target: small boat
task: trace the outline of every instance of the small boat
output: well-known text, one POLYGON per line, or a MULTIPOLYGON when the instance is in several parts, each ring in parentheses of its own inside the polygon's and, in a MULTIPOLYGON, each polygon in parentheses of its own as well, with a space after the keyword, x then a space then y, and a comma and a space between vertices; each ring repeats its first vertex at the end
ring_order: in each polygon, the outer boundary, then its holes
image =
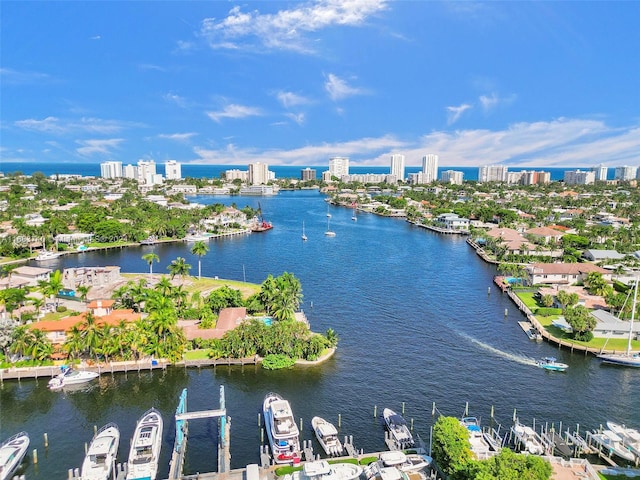
POLYGON ((635 454, 626 446, 624 445, 621 437, 613 431, 605 429, 600 432, 594 432, 587 435, 591 437, 593 442, 603 449, 609 456, 615 455, 620 458, 628 461, 633 462, 635 458, 635 454))
POLYGON ((637 429, 631 428, 625 426, 611 421, 607 421, 606 423, 609 430, 611 430, 622 438, 623 445, 625 446, 632 452, 640 459, 640 433, 637 429))
POLYGON ((545 450, 540 436, 530 427, 517 422, 511 429, 516 441, 516 447, 519 443, 521 449, 535 455, 540 455, 544 454, 545 450))
POLYGON ((120 437, 119 429, 115 423, 109 423, 101 428, 94 436, 87 451, 81 470, 81 476, 82 480, 109 480, 116 459, 120 437))
POLYGON ((265 397, 263 404, 263 411, 264 423, 271 448, 273 459, 276 464, 288 464, 292 463, 297 464, 301 462, 301 455, 299 437, 299 431, 289 403, 276 393, 268 393, 265 397))
POLYGON ((201 233, 194 233, 186 236, 185 236, 184 240, 187 242, 208 241, 210 240, 210 236, 205 235, 201 233))
MULTIPOLYGON (((329 217, 327 220, 327 231, 325 231, 325 236, 333 237, 336 236, 336 233, 331 230, 330 227, 330 219, 329 217)), ((330 217, 330 215, 328 216, 330 217)))
POLYGON ((396 451, 383 452, 379 455, 379 460, 383 467, 395 467, 404 472, 424 471, 430 467, 433 461, 431 457, 425 454, 406 454, 399 450, 394 450, 396 451))
POLYGON ((481 429, 479 420, 475 417, 471 417, 467 416, 462 418, 460 421, 463 426, 467 429, 469 435, 469 439, 471 450, 477 460, 483 460, 488 458, 497 453, 492 447, 492 446, 486 439, 481 429))
POLYGON ((311 423, 318 441, 321 445, 328 456, 337 456, 341 455, 343 451, 343 447, 338 437, 338 432, 334 425, 320 417, 317 416, 312 418, 311 423))
POLYGON ((151 408, 143 414, 136 424, 136 428, 132 439, 127 466, 127 471, 126 480, 155 480, 157 475, 159 456, 162 444, 163 420, 158 410, 151 408))
POLYGON ((284 476, 283 480, 354 480, 359 478, 363 471, 362 467, 358 465, 350 463, 334 463, 330 464, 325 460, 305 462, 303 469, 284 476))
POLYGON ((36 256, 34 260, 38 262, 41 262, 48 261, 56 259, 61 256, 61 253, 53 251, 42 251, 41 253, 36 256))
POLYGON ((392 438, 399 447, 404 448, 409 447, 414 445, 414 440, 404 418, 399 414, 388 408, 383 409, 383 418, 392 438))
POLYGON ((54 390, 60 389, 64 387, 88 382, 100 376, 97 372, 76 370, 69 366, 63 366, 61 369, 61 373, 56 376, 49 381, 48 384, 49 389, 54 390))
POLYGON ((303 220, 302 229, 302 235, 301 237, 303 241, 307 241, 308 239, 308 238, 305 233, 305 229, 304 222, 303 220))
POLYGON ((151 235, 148 237, 140 241, 140 245, 153 245, 157 243, 157 237, 153 235, 151 235))
POLYGON ((363 469, 363 474, 361 478, 368 480, 423 480, 423 476, 426 477, 426 474, 422 472, 405 472, 394 466, 384 466, 381 462, 373 462, 363 469))
POLYGON ((264 232, 269 230, 273 228, 272 222, 267 222, 262 215, 262 211, 260 203, 258 203, 259 208, 258 209, 259 217, 256 218, 250 227, 251 232, 264 232))
POLYGON ((11 478, 13 474, 17 471, 21 463, 27 452, 30 441, 28 434, 23 431, 12 436, 5 441, 0 446, 0 480, 7 480, 11 478))
POLYGON ((569 367, 567 364, 561 363, 556 361, 556 358, 552 357, 543 357, 542 359, 536 362, 537 366, 544 369, 554 371, 558 371, 562 372, 566 371, 569 367))
POLYGON ((355 205, 353 209, 353 214, 351 218, 352 221, 357 221, 357 211, 355 205))

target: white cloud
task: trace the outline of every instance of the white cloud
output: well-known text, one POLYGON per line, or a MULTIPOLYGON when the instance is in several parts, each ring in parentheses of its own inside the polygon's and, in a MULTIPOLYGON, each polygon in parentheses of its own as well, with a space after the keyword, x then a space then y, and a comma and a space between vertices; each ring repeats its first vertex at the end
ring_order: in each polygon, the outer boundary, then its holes
POLYGON ((77 153, 83 156, 89 156, 97 153, 106 154, 110 154, 115 149, 125 140, 116 138, 115 139, 101 139, 81 140, 77 140, 76 143, 83 146, 76 149, 77 153))
POLYGON ((101 38, 101 36, 100 35, 96 35, 89 38, 92 40, 100 40, 101 38))
POLYGON ((214 112, 207 112, 207 115, 213 120, 219 123, 223 118, 243 118, 251 116, 259 116, 263 114, 260 109, 253 107, 246 106, 234 104, 230 104, 225 106, 223 110, 214 112))
POLYGON ((302 52, 309 52, 313 49, 306 42, 305 34, 334 26, 357 26, 363 24, 368 17, 386 8, 386 0, 321 0, 313 2, 296 3, 289 9, 281 10, 274 14, 262 14, 256 10, 246 13, 238 6, 233 7, 226 18, 219 20, 208 18, 203 20, 200 33, 212 48, 221 49, 250 48, 260 45, 272 49, 278 49, 302 52))
POLYGON ((8 68, 0 68, 0 82, 4 85, 20 85, 41 83, 50 82, 54 80, 50 75, 38 72, 33 72, 19 71, 8 68))
POLYGON ((163 94, 163 99, 168 102, 174 103, 179 106, 183 108, 187 107, 187 102, 185 98, 176 94, 168 93, 164 95, 163 94))
POLYGON ((501 97, 496 94, 497 93, 493 93, 489 95, 482 95, 478 98, 484 112, 488 112, 492 110, 500 104, 504 105, 512 103, 515 99, 515 95, 510 95, 505 97, 501 97))
POLYGON ((276 97, 285 108, 289 108, 295 106, 309 104, 310 100, 305 97, 292 92, 280 91, 276 93, 276 97))
POLYGON ((179 142, 185 142, 189 141, 192 137, 197 136, 198 134, 194 132, 188 132, 190 133, 185 133, 163 134, 159 134, 158 137, 159 138, 171 140, 179 142))
POLYGON ((296 113, 298 114, 292 113, 286 113, 285 116, 289 118, 299 125, 303 125, 305 121, 305 114, 303 113, 296 113))
POLYGON ((62 120, 56 117, 50 116, 42 120, 34 119, 28 119, 15 121, 14 125, 22 129, 51 134, 61 135, 71 133, 86 132, 91 133, 110 134, 118 132, 122 130, 127 126, 132 126, 135 124, 129 124, 112 120, 104 120, 96 118, 84 117, 78 120, 62 120))
POLYGON ((472 105, 468 104, 462 104, 459 106, 450 106, 446 107, 447 113, 447 125, 451 125, 458 121, 462 114, 467 110, 472 108, 472 105))
POLYGON ((325 88, 332 100, 337 101, 351 96, 364 94, 367 92, 360 88, 350 86, 346 81, 333 74, 329 74, 325 83, 325 88))

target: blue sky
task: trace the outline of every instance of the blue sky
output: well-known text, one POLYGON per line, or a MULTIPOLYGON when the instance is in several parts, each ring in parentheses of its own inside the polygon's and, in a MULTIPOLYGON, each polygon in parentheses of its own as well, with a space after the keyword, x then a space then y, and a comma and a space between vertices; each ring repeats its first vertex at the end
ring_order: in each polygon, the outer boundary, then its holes
POLYGON ((496 163, 512 166, 560 167, 640 165, 640 2, 449 2, 360 0, 276 2, 104 1, 5 1, 0 2, 0 159, 4 161, 49 162, 98 162, 115 159, 127 164, 143 159, 189 163, 238 164, 260 161, 275 165, 326 165, 330 156, 349 156, 353 165, 388 165, 390 154, 404 153, 408 165, 419 165, 423 154, 438 153, 441 166, 473 166, 496 163))

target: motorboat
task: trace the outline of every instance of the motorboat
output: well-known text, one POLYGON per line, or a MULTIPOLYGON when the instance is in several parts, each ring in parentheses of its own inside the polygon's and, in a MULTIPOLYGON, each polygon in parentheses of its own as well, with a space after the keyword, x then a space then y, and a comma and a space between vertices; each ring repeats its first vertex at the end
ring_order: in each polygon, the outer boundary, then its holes
POLYGON ((302 235, 301 237, 303 241, 307 241, 308 239, 308 238, 305 232, 305 227, 304 222, 303 220, 302 227, 302 235))
POLYGON ((194 242, 201 241, 205 242, 210 240, 210 236, 198 233, 195 233, 185 236, 184 240, 187 242, 194 242))
POLYGON ((323 449, 328 456, 337 456, 341 455, 343 451, 343 447, 338 437, 338 431, 334 425, 320 417, 317 416, 312 418, 311 423, 316 436, 323 449))
POLYGON ((126 480, 155 480, 157 474, 159 457, 162 443, 163 425, 163 419, 158 410, 151 408, 144 413, 137 423, 132 440, 127 465, 127 471, 126 480))
POLYGON ((109 423, 101 428, 94 436, 88 448, 81 470, 81 476, 82 480, 108 480, 111 476, 112 471, 117 455, 120 437, 119 429, 115 423, 109 423))
POLYGON ((0 446, 0 480, 9 480, 18 469, 27 452, 30 441, 28 434, 23 431, 12 436, 5 441, 0 446))
POLYGON ((517 422, 511 429, 516 441, 516 447, 519 443, 521 449, 535 455, 540 455, 544 454, 545 450, 540 437, 537 432, 530 427, 517 422))
POLYGON ((481 429, 479 420, 475 417, 466 416, 462 418, 460 421, 463 426, 467 429, 469 437, 470 448, 476 459, 481 460, 487 459, 497 453, 492 447, 492 446, 486 439, 481 429))
POLYGON ((91 371, 83 371, 74 369, 69 366, 63 366, 60 373, 48 382, 48 387, 52 390, 56 390, 71 385, 75 385, 88 382, 98 377, 99 373, 91 371))
POLYGON ((614 455, 622 459, 632 462, 634 461, 635 455, 628 447, 624 445, 621 436, 611 430, 606 429, 599 432, 594 432, 589 434, 593 442, 603 449, 609 456, 614 455))
POLYGON ((325 460, 305 462, 302 469, 284 476, 284 480, 354 480, 359 478, 363 471, 361 466, 351 463, 334 463, 330 464, 325 460))
POLYGON ((52 260, 56 259, 61 256, 61 252, 49 251, 43 251, 37 255, 34 260, 38 262, 43 262, 52 260))
POLYGON ((414 445, 414 440, 404 418, 399 414, 388 408, 383 409, 383 418, 392 438, 396 444, 403 448, 409 447, 414 445))
POLYGON ((608 429, 612 431, 621 437, 623 444, 639 458, 640 458, 640 432, 636 429, 627 427, 624 425, 616 423, 611 421, 607 421, 607 425, 608 429))
POLYGON ((422 480, 426 474, 421 472, 405 472, 394 466, 385 466, 379 461, 370 464, 364 468, 362 478, 366 480, 422 480))
POLYGON ((570 367, 566 364, 558 362, 555 357, 543 357, 542 359, 537 361, 536 363, 538 367, 543 369, 562 372, 566 371, 570 367))
POLYGON ((273 459, 276 464, 288 464, 292 463, 296 464, 300 463, 301 455, 299 437, 299 431, 295 421, 289 402, 276 393, 268 393, 265 397, 263 404, 263 414, 265 427, 271 448, 273 459))
POLYGON ((431 457, 425 454, 421 454, 417 453, 413 454, 406 454, 402 451, 397 450, 393 451, 383 452, 379 454, 379 461, 382 465, 382 467, 395 467, 404 472, 424 471, 430 467, 433 461, 431 457))

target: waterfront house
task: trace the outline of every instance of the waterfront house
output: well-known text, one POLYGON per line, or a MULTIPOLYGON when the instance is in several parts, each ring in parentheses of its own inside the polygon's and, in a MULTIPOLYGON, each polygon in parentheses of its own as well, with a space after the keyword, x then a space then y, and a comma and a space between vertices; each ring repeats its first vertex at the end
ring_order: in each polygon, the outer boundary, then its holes
POLYGON ((178 324, 182 329, 187 340, 193 340, 197 338, 206 340, 222 338, 227 331, 235 329, 239 324, 247 318, 247 312, 245 307, 231 307, 221 309, 218 316, 215 327, 210 329, 202 329, 198 327, 198 321, 179 321, 178 324))
POLYGON ((68 268, 63 271, 63 286, 68 289, 74 290, 79 286, 99 287, 114 284, 122 279, 119 266, 107 266, 103 267, 88 267, 68 268))
POLYGON ((536 263, 526 267, 525 270, 527 276, 526 281, 528 285, 548 284, 571 285, 578 283, 582 283, 589 273, 594 272, 601 273, 603 278, 608 281, 611 281, 611 272, 593 264, 587 263, 536 263))
POLYGON ((40 280, 47 282, 49 281, 52 270, 48 268, 26 266, 22 266, 13 270, 10 276, 0 279, 0 289, 9 288, 20 288, 32 286, 37 286, 40 280))
POLYGON ((444 213, 439 215, 438 215, 434 221, 434 225, 447 230, 456 231, 469 231, 470 220, 466 218, 459 217, 456 213, 444 213))
POLYGON ((605 250, 587 249, 582 253, 582 257, 589 261, 596 262, 606 261, 613 260, 621 260, 625 258, 625 255, 618 252, 614 250, 605 250))

